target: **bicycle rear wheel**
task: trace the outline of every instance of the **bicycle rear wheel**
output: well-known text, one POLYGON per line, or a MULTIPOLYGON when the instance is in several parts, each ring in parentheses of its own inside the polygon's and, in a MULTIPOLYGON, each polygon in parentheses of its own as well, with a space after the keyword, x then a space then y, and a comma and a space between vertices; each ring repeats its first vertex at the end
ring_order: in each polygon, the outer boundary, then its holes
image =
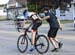
POLYGON ((20 52, 23 53, 27 50, 28 46, 28 42, 27 38, 23 35, 22 35, 18 38, 17 43, 17 47, 20 52))
POLYGON ((40 35, 35 39, 37 39, 35 43, 35 47, 37 51, 41 54, 43 54, 47 52, 49 48, 49 43, 48 38, 44 35, 40 35))

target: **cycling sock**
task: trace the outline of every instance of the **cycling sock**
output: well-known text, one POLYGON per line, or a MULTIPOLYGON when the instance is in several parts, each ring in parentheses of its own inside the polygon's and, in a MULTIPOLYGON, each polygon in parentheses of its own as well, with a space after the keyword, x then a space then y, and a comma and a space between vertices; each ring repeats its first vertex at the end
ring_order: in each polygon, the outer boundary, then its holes
POLYGON ((30 50, 28 51, 32 51, 35 50, 34 45, 32 45, 30 50))
POLYGON ((34 45, 31 45, 31 48, 34 48, 34 45))

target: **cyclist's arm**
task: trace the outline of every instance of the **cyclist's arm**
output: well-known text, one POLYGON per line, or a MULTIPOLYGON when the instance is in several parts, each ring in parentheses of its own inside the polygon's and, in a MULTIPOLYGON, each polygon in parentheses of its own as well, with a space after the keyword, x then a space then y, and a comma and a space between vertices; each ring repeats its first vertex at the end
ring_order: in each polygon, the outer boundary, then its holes
POLYGON ((42 18, 38 15, 37 15, 40 20, 42 20, 42 18))

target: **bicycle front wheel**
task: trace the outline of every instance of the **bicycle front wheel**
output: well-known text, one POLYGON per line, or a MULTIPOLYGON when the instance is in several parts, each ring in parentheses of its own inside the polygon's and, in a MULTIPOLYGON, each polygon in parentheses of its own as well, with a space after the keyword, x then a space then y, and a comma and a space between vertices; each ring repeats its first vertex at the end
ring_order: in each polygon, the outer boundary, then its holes
POLYGON ((28 45, 28 41, 25 35, 21 35, 18 39, 17 42, 17 47, 20 52, 23 53, 27 50, 28 45))
POLYGON ((40 35, 35 39, 37 39, 35 43, 35 47, 37 51, 41 54, 43 54, 47 52, 49 48, 49 42, 48 38, 44 35, 40 35))

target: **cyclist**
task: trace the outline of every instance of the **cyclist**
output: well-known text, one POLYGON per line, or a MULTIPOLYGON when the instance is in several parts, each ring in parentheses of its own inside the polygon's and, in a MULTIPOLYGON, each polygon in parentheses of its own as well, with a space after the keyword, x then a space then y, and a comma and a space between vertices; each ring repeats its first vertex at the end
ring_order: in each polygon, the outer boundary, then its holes
POLYGON ((59 29, 59 27, 62 31, 62 27, 59 20, 55 15, 56 14, 52 13, 52 11, 47 7, 46 6, 43 10, 43 11, 45 15, 45 17, 41 20, 47 20, 47 21, 49 24, 50 28, 48 32, 48 36, 50 40, 50 41, 52 44, 54 48, 54 49, 50 51, 54 52, 57 52, 58 50, 59 49, 62 47, 62 43, 57 40, 56 36, 59 29), (58 43, 58 46, 55 44, 58 43), (58 47, 59 45, 59 48, 58 47))
MULTIPOLYGON (((30 12, 27 10, 26 9, 23 13, 25 18, 26 19, 31 19, 33 24, 32 27, 32 48, 29 50, 32 51, 34 50, 35 38, 36 33, 38 28, 42 23, 40 16, 37 14, 35 13, 37 12, 30 12)), ((25 20, 23 22, 23 26, 26 22, 26 20, 25 20)))

